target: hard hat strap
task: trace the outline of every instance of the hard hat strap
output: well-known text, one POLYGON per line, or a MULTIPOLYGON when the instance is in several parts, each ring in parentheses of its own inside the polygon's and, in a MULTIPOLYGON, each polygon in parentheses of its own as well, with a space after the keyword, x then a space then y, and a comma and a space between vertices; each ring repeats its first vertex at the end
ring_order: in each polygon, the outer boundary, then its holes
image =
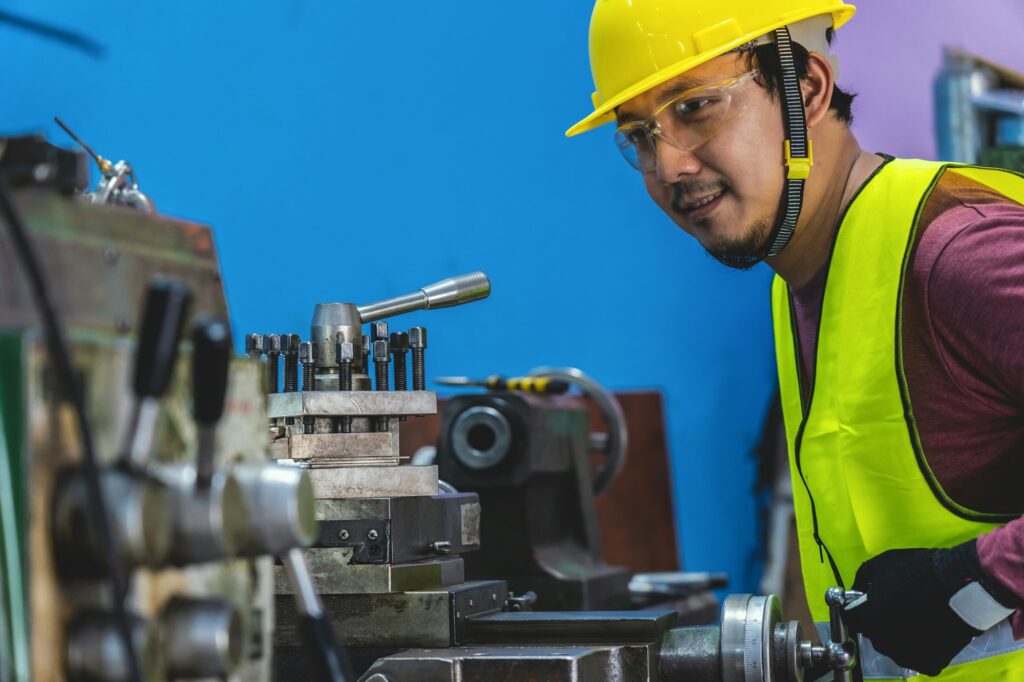
POLYGON ((771 240, 771 245, 768 252, 769 257, 778 255, 788 243, 794 232, 802 209, 804 182, 808 176, 813 162, 806 124, 806 114, 793 54, 792 41, 788 28, 782 27, 774 31, 781 69, 781 97, 783 121, 786 138, 785 149, 787 173, 778 216, 771 240))

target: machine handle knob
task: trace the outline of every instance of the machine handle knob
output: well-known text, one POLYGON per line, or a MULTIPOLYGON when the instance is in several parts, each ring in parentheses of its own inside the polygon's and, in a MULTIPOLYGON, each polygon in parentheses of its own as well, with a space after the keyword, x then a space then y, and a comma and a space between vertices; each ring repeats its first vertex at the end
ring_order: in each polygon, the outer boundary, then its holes
POLYGON ((155 277, 150 281, 143 310, 143 319, 138 343, 134 376, 134 391, 139 398, 156 398, 162 395, 167 388, 177 355, 178 344, 184 322, 187 316, 192 297, 189 288, 177 281, 162 277, 155 277))
POLYGON ((366 323, 408 312, 417 310, 449 307, 480 300, 489 296, 491 288, 487 275, 481 271, 445 279, 423 287, 419 291, 380 302, 358 307, 358 312, 362 322, 366 323))
POLYGON ((227 323, 219 318, 207 318, 198 323, 193 332, 193 356, 192 363, 194 404, 194 415, 197 422, 203 425, 213 425, 222 417, 227 384, 231 345, 230 329, 227 323))

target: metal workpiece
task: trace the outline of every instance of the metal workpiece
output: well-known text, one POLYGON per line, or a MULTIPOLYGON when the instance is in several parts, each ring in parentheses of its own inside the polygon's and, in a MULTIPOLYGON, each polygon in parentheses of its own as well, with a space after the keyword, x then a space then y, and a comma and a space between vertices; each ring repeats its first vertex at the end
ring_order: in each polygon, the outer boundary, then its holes
POLYGON ((252 333, 245 336, 245 355, 254 359, 260 359, 264 353, 265 336, 261 334, 252 333))
POLYGON ((408 390, 407 376, 407 366, 406 355, 409 349, 409 336, 407 332, 393 332, 390 336, 390 341, 391 351, 394 357, 394 365, 393 374, 395 391, 404 391, 408 390))
POLYGON ((445 279, 422 288, 419 291, 372 304, 360 306, 357 311, 363 322, 370 322, 417 310, 441 308, 455 306, 486 298, 490 292, 490 281, 483 272, 476 272, 445 279))
POLYGON ((299 368, 298 370, 300 337, 296 334, 282 335, 282 352, 285 358, 284 379, 284 392, 295 392, 299 390, 299 368))
POLYGON ((722 663, 720 653, 721 632, 719 626, 692 626, 672 629, 665 633, 661 643, 658 670, 661 679, 666 681, 679 680, 699 680, 703 682, 720 682, 722 674, 722 663))
POLYGON ((266 336, 265 341, 265 353, 267 357, 267 389, 269 394, 276 394, 279 390, 279 360, 282 350, 282 339, 280 334, 271 334, 266 336))
POLYGON ((216 470, 205 487, 198 485, 197 469, 186 465, 167 465, 153 468, 154 472, 166 484, 171 502, 171 512, 167 520, 172 526, 172 540, 169 557, 170 564, 181 566, 234 557, 245 544, 252 524, 243 489, 230 470, 216 470))
POLYGON ((317 500, 331 500, 352 497, 359 498, 380 497, 432 496, 438 494, 437 466, 364 467, 315 468, 307 471, 313 483, 314 493, 317 500))
MULTIPOLYGON (((66 647, 66 677, 72 682, 127 682, 131 680, 130 666, 124 641, 119 634, 116 621, 112 614, 98 611, 90 611, 77 616, 68 627, 66 647)), ((158 682, 166 679, 165 660, 161 644, 160 629, 156 623, 136 616, 130 618, 131 638, 141 670, 142 682, 158 682)))
POLYGON ((166 605, 160 617, 163 633, 163 646, 168 677, 172 679, 215 678, 226 678, 236 671, 242 659, 245 640, 245 633, 241 616, 236 607, 226 600, 219 599, 174 597, 166 605))
POLYGON ((327 417, 348 415, 354 417, 415 415, 434 414, 437 410, 436 394, 432 392, 394 392, 353 390, 349 392, 339 391, 326 391, 269 394, 267 402, 267 415, 270 419, 305 416, 309 415, 327 417))
POLYGON ((357 547, 349 563, 400 563, 476 551, 480 545, 480 506, 478 496, 472 492, 440 495, 321 500, 317 502, 317 514, 320 521, 318 547, 357 547), (363 550, 365 532, 356 530, 380 529, 378 541, 382 550, 374 555, 363 550))
POLYGON ((244 556, 274 555, 278 556, 294 548, 303 548, 312 544, 316 537, 316 517, 313 484, 307 471, 299 468, 272 464, 245 463, 233 466, 231 470, 244 495, 250 518, 246 536, 237 553, 244 556))
MULTIPOLYGON (((142 474, 117 468, 108 468, 100 472, 100 482, 104 495, 116 557, 126 571, 141 567, 158 568, 165 567, 172 540, 171 504, 167 489, 161 484, 142 474)), ((67 579, 91 579, 105 574, 106 556, 100 544, 88 510, 89 502, 84 474, 79 467, 60 474, 54 491, 53 528, 58 571, 67 579)))
MULTIPOLYGON (((315 591, 321 595, 352 594, 364 595, 410 592, 442 589, 462 584, 465 578, 463 560, 457 556, 403 564, 370 564, 348 565, 347 560, 348 552, 336 549, 310 549, 303 553, 310 567, 315 591)), ((279 594, 290 594, 293 590, 282 569, 275 569, 275 591, 279 594)))

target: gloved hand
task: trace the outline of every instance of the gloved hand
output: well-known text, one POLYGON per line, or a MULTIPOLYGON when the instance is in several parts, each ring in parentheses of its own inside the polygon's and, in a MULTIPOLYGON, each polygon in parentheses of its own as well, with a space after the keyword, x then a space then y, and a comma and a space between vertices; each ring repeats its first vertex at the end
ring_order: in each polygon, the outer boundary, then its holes
POLYGON ((1003 619, 1016 604, 1013 595, 985 574, 979 563, 975 539, 949 549, 904 549, 887 551, 863 563, 857 573, 852 589, 864 592, 866 597, 847 606, 844 619, 851 631, 868 636, 876 649, 900 665, 928 675, 937 675, 973 638, 992 625, 991 621, 1004 606, 1003 619), (956 598, 957 610, 950 606, 950 599, 971 583, 978 583, 989 595, 980 594, 977 586, 956 598), (988 596, 995 600, 988 604, 988 596))

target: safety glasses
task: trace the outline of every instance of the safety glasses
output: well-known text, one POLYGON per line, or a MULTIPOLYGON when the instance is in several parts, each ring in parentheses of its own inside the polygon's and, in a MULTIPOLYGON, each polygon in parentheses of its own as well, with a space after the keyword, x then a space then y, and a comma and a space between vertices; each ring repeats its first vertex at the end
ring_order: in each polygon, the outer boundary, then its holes
POLYGON ((657 138, 679 150, 689 152, 705 143, 720 132, 726 124, 737 117, 747 108, 747 97, 739 90, 745 83, 759 75, 756 69, 731 78, 693 88, 674 96, 660 105, 656 111, 645 120, 626 123, 618 128, 615 135, 616 143, 620 151, 631 166, 643 173, 655 172, 657 164, 657 138))

